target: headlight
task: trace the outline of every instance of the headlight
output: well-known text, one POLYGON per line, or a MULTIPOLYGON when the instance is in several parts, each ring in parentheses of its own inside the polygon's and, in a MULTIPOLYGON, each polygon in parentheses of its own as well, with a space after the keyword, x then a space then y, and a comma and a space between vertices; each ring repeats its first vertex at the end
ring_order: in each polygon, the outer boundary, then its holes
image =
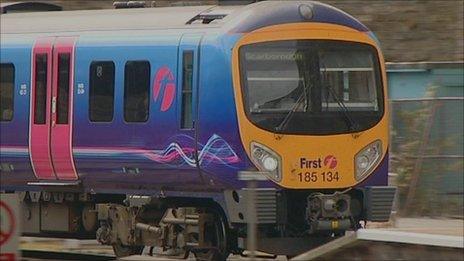
POLYGON ((357 181, 362 179, 372 171, 373 167, 377 165, 377 164, 381 158, 382 152, 382 143, 380 140, 376 140, 361 150, 355 157, 355 177, 357 181))
POLYGON ((263 145, 255 142, 251 142, 251 160, 257 167, 260 171, 265 172, 268 177, 277 182, 281 182, 281 158, 274 152, 270 149, 263 145))

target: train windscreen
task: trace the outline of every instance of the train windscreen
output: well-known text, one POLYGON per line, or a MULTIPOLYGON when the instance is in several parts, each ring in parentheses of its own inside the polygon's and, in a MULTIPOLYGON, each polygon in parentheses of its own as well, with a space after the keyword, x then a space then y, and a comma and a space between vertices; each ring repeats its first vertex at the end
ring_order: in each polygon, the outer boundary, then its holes
POLYGON ((384 100, 379 61, 375 47, 359 43, 339 41, 309 40, 292 40, 259 43, 242 46, 239 51, 242 88, 245 110, 248 118, 258 127, 278 133, 324 135, 357 132, 371 128, 382 119, 384 108, 384 100))

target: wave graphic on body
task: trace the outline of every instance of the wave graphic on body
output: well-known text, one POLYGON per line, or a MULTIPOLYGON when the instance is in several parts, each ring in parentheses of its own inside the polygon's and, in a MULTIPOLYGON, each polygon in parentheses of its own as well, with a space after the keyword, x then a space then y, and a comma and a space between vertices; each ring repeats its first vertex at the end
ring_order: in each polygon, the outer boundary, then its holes
POLYGON ((239 163, 241 160, 230 145, 223 138, 216 134, 213 134, 205 144, 198 143, 195 149, 195 141, 191 136, 185 135, 177 135, 171 138, 173 141, 168 144, 165 149, 159 150, 149 150, 125 148, 77 148, 73 151, 80 156, 119 157, 128 157, 139 156, 158 163, 174 166, 187 165, 192 167, 196 167, 195 152, 198 148, 198 159, 200 166, 206 166, 213 164, 225 165, 233 168, 233 164, 239 163))

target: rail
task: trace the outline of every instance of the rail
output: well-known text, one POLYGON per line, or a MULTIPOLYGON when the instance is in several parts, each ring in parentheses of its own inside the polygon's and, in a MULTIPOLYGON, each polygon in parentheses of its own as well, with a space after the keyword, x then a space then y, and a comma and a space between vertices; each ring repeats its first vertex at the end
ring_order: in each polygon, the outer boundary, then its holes
POLYGON ((53 260, 92 260, 97 261, 116 260, 115 256, 102 255, 82 253, 54 251, 30 250, 22 250, 22 260, 27 260, 28 257, 34 260, 40 259, 53 260))

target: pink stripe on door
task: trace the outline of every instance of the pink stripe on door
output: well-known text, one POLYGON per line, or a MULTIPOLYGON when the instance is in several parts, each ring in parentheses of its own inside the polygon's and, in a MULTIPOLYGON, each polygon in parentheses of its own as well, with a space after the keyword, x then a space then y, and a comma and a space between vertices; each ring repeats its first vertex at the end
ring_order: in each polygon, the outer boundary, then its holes
POLYGON ((73 160, 72 147, 72 131, 73 109, 73 88, 74 56, 74 45, 77 38, 71 37, 58 37, 55 42, 53 54, 53 69, 52 100, 55 100, 56 108, 55 112, 52 109, 52 116, 51 133, 52 137, 51 142, 51 148, 53 164, 57 178, 61 180, 77 180, 78 178, 73 160), (60 103, 59 90, 59 59, 60 55, 69 55, 69 76, 67 80, 69 84, 69 88, 68 93, 62 93, 62 95, 68 95, 68 101, 67 105, 63 107, 63 103, 60 103), (68 115, 67 122, 58 122, 58 111, 66 109, 67 106, 68 115))
MULTIPOLYGON (((52 71, 52 57, 54 38, 55 37, 39 38, 35 44, 32 53, 32 68, 30 113, 29 146, 31 162, 33 167, 34 173, 38 179, 56 179, 52 162, 50 148, 50 106, 52 71), (37 92, 39 88, 45 92, 45 99, 44 122, 35 122, 35 119, 37 112, 36 104, 37 92), (38 56, 43 56, 47 58, 46 70, 46 82, 45 86, 37 86, 42 83, 37 83, 37 70, 36 66, 38 56)), ((38 93, 42 96, 42 91, 38 93)))

